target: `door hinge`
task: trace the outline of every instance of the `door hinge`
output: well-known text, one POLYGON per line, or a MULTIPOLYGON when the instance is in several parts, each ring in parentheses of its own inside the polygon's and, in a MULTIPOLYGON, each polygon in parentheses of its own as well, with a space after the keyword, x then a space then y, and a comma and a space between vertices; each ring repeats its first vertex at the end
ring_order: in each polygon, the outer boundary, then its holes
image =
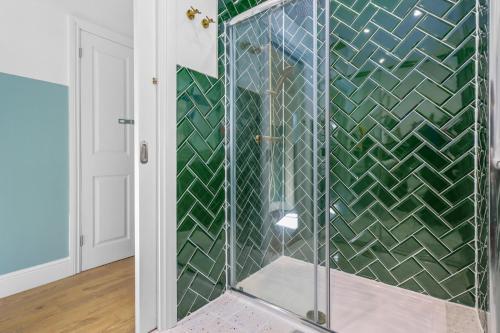
POLYGON ((84 245, 84 237, 82 234, 80 237, 80 247, 83 247, 84 245))
POLYGON ((153 77, 152 80, 153 85, 158 85, 158 81, 159 82, 157 78, 155 77, 153 77))
POLYGON ((80 47, 79 50, 79 58, 82 58, 83 56, 83 48, 80 47))

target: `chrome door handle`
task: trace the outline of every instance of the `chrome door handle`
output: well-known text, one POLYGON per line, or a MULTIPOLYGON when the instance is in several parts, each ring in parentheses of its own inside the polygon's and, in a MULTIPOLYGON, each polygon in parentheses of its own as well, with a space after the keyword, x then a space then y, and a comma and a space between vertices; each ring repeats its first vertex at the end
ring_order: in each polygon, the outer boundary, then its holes
POLYGON ((140 162, 143 164, 147 164, 149 159, 148 152, 148 145, 146 141, 142 141, 140 145, 140 162))
POLYGON ((124 119, 120 118, 119 120, 118 118, 118 123, 121 124, 125 125, 129 124, 130 125, 134 125, 134 120, 132 119, 124 119))

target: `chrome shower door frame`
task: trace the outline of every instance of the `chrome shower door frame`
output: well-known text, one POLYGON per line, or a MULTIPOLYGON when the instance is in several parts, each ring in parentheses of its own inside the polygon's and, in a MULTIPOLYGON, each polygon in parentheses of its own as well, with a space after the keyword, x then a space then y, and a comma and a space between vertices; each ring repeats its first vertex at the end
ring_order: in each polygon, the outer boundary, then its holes
POLYGON ((489 247, 488 259, 489 269, 489 306, 488 325, 490 333, 498 333, 500 329, 499 320, 500 312, 500 245, 499 208, 500 190, 500 106, 497 100, 500 94, 500 4, 494 0, 490 0, 489 3, 489 106, 489 120, 490 154, 489 179, 490 183, 489 198, 489 247))
MULTIPOLYGON (((297 321, 313 326, 322 330, 331 332, 330 303, 330 257, 329 236, 330 232, 329 161, 330 146, 329 129, 330 125, 329 92, 328 88, 324 93, 324 129, 325 141, 324 146, 325 156, 325 214, 325 280, 327 292, 326 307, 327 314, 326 328, 299 316, 292 312, 269 303, 259 298, 234 288, 237 282, 234 265, 236 261, 235 253, 236 225, 236 191, 231 188, 236 182, 236 168, 231 166, 231 161, 236 157, 236 135, 235 108, 234 104, 235 92, 235 66, 231 65, 235 63, 235 57, 232 27, 236 24, 251 18, 263 12, 298 0, 268 0, 225 22, 224 27, 225 52, 224 59, 225 87, 225 192, 226 270, 226 290, 235 291, 253 299, 257 302, 292 317, 297 321)), ((313 35, 317 38, 314 42, 314 88, 314 153, 314 171, 314 242, 314 300, 315 319, 318 320, 318 276, 319 258, 318 254, 319 248, 318 244, 319 224, 318 201, 318 168, 317 164, 319 151, 318 144, 318 77, 318 3, 324 1, 325 18, 324 63, 324 74, 323 79, 327 88, 329 84, 329 52, 330 48, 329 27, 329 20, 330 8, 328 0, 313 0, 313 12, 314 30, 313 35)))

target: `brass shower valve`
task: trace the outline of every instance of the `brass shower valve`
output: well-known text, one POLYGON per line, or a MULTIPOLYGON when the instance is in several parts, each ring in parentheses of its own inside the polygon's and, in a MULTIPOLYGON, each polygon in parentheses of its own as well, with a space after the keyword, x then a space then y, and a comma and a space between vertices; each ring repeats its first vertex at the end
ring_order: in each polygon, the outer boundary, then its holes
POLYGON ((211 23, 215 23, 214 19, 213 18, 209 18, 207 15, 202 21, 202 25, 205 29, 209 28, 209 27, 211 23))
POLYGON ((194 19, 197 14, 201 14, 201 11, 198 9, 192 6, 187 10, 186 15, 189 20, 194 20, 194 19))

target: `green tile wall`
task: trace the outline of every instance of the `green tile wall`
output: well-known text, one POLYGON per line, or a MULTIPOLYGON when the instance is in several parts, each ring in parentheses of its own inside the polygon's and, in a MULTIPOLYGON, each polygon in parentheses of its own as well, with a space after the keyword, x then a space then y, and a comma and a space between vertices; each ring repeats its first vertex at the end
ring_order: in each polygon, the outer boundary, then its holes
MULTIPOLYGON (((325 25, 320 23, 327 19, 323 3, 319 1, 318 38, 313 38, 313 0, 303 0, 286 4, 283 9, 269 10, 235 26, 232 30, 236 63, 234 67, 235 85, 235 110, 236 142, 235 158, 232 162, 236 172, 236 187, 235 208, 236 212, 235 271, 236 280, 241 281, 283 255, 313 263, 314 255, 314 215, 315 211, 314 192, 314 169, 312 161, 314 154, 314 127, 316 122, 320 134, 317 144, 319 152, 324 147, 325 101, 325 90, 318 91, 318 122, 314 120, 312 111, 314 104, 313 73, 314 59, 312 51, 315 43, 319 46, 318 63, 323 63, 327 53, 325 25), (281 227, 276 224, 286 213, 297 213, 299 226, 295 229, 281 227), (257 144, 254 137, 258 134, 274 137, 283 137, 283 140, 270 142, 265 140, 257 144), (292 28, 283 30, 283 26, 292 28)), ((326 156, 318 158, 318 212, 320 221, 325 221, 324 213, 326 192, 324 167, 326 156)), ((319 261, 324 263, 324 222, 319 225, 319 261)), ((318 73, 318 84, 329 85, 324 80, 327 66, 323 65, 318 73)))
POLYGON ((258 4, 262 0, 219 0, 219 79, 214 79, 185 68, 178 68, 177 105, 178 148, 177 157, 178 171, 177 192, 178 230, 177 234, 178 268, 178 318, 182 318, 221 294, 225 286, 224 217, 224 170, 223 166, 224 156, 223 138, 224 134, 222 123, 224 116, 224 85, 222 23, 228 19, 258 4))
MULTIPOLYGON (((475 68, 475 1, 467 0, 331 0, 331 82, 330 87, 332 131, 330 158, 331 205, 334 211, 331 221, 330 258, 332 266, 344 271, 467 305, 474 305, 476 296, 475 283, 474 156, 475 68)), ((225 284, 224 267, 224 168, 223 128, 224 104, 223 74, 216 80, 185 68, 178 69, 178 318, 183 317, 222 293, 225 284)), ((248 0, 219 0, 219 23, 261 2, 248 0)), ((478 221, 484 245, 486 239, 485 218, 487 214, 483 204, 478 221)), ((486 292, 480 287, 479 304, 487 307, 486 292)), ((481 143, 486 148, 486 118, 482 118, 483 132, 481 143)), ((219 56, 223 55, 223 39, 219 38, 219 56)), ((485 195, 485 183, 479 195, 485 195)), ((484 169, 484 155, 479 166, 484 169)), ((246 273, 259 269, 258 264, 246 273)))
POLYGON ((269 23, 266 13, 261 13, 256 19, 243 22, 234 31, 235 45, 235 57, 240 65, 235 68, 236 86, 235 93, 236 123, 237 131, 235 139, 236 146, 235 153, 236 190, 235 203, 236 217, 235 264, 234 268, 237 281, 241 281, 276 259, 282 254, 282 228, 275 226, 276 217, 269 213, 272 201, 280 202, 281 187, 280 176, 282 156, 278 152, 282 150, 281 145, 275 151, 266 140, 259 144, 254 140, 257 134, 273 136, 278 128, 271 128, 269 123, 270 115, 266 111, 270 103, 277 102, 268 94, 264 93, 269 87, 269 71, 276 72, 279 62, 273 48, 269 54, 268 40, 269 23), (267 64, 271 53, 271 69, 267 64))
POLYGON ((474 306, 476 295, 474 183, 475 69, 475 37, 476 23, 475 0, 371 0, 331 0, 331 118, 336 127, 332 134, 331 149, 331 205, 335 212, 332 216, 331 263, 340 270, 458 303, 474 306))

